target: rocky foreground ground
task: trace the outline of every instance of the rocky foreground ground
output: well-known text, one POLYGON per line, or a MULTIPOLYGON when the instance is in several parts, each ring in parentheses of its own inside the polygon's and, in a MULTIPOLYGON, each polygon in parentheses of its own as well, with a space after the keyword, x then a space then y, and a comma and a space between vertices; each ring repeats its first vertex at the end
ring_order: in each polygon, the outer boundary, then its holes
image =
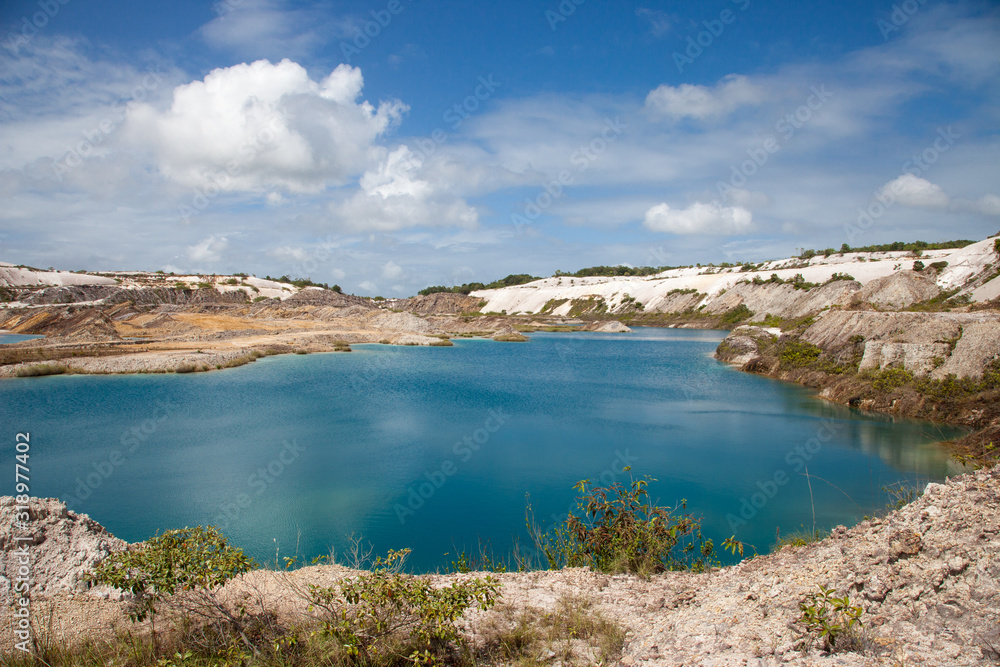
MULTIPOLYGON (((501 574, 503 603, 490 612, 474 614, 465 620, 465 631, 473 642, 480 641, 485 630, 535 609, 545 613, 565 604, 584 606, 627 631, 618 663, 624 665, 1000 665, 1000 470, 999 466, 929 485, 918 500, 880 519, 868 520, 853 528, 839 527, 822 542, 784 549, 708 573, 668 573, 643 579, 632 575, 609 575, 582 569, 501 574), (832 588, 864 609, 857 651, 828 654, 797 622, 801 603, 821 586, 832 588)), ((115 629, 128 626, 120 596, 109 590, 87 590, 81 575, 110 552, 126 546, 88 517, 72 514, 57 500, 32 500, 34 613, 54 616, 48 625, 62 642, 111 636, 115 629)), ((309 622, 300 593, 308 583, 324 584, 358 572, 339 566, 315 566, 291 572, 255 571, 228 585, 224 594, 238 598, 253 595, 290 622, 309 622)), ((0 609, 5 617, 0 628, 0 647, 12 647, 10 585, 17 575, 12 538, 13 498, 0 498, 0 609)), ((441 585, 473 574, 431 575, 441 585)), ((539 655, 539 663, 558 664, 554 651, 539 655)), ((583 649, 577 665, 594 659, 583 649)))

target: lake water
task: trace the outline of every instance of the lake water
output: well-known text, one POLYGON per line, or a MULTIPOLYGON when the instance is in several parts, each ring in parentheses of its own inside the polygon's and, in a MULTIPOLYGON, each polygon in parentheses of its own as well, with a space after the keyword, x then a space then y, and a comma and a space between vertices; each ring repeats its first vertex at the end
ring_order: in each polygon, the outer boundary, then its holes
POLYGON ((0 333, 0 344, 10 344, 38 338, 43 338, 43 336, 33 335, 18 334, 0 333))
POLYGON ((445 567, 462 547, 476 552, 481 539, 501 553, 523 537, 526 493, 539 520, 550 523, 570 508, 578 480, 628 481, 622 467, 657 478, 650 491, 665 505, 685 499, 716 543, 732 534, 766 552, 778 527, 784 533, 813 525, 813 511, 804 467, 810 473, 817 528, 852 523, 887 503, 881 487, 904 480, 920 485, 958 471, 935 442, 958 433, 922 422, 866 415, 822 401, 801 387, 736 371, 710 358, 724 332, 640 328, 633 334, 537 333, 525 344, 459 339, 452 348, 402 348, 376 345, 358 346, 349 354, 269 357, 244 367, 203 374, 24 378, 0 381, 0 412, 6 441, 13 444, 15 432, 30 431, 32 493, 65 499, 74 511, 87 513, 124 540, 139 541, 165 529, 213 523, 260 561, 274 563, 275 555, 312 557, 344 546, 349 535, 361 535, 379 551, 412 547, 411 565, 419 571, 445 567))

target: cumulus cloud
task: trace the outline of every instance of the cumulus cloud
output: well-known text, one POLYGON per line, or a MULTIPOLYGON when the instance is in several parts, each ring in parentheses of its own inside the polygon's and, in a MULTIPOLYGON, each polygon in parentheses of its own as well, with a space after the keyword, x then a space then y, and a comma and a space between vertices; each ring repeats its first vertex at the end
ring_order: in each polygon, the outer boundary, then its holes
POLYGON ((953 209, 963 212, 968 212, 990 216, 1000 216, 1000 197, 992 194, 988 194, 976 200, 955 199, 952 204, 953 209))
POLYGON ((395 280, 403 276, 404 273, 403 268, 390 259, 382 268, 382 277, 387 280, 395 280))
POLYGON ((907 173, 884 185, 880 192, 883 197, 893 196, 896 201, 905 206, 921 208, 946 208, 950 202, 949 196, 937 185, 915 175, 907 173))
POLYGON ((226 237, 222 237, 210 236, 194 246, 187 247, 187 255, 189 260, 195 263, 215 263, 221 258, 221 254, 228 246, 228 241, 226 237))
POLYGON ((727 75, 714 88, 698 85, 682 84, 676 87, 664 84, 649 93, 645 103, 646 109, 654 114, 675 119, 689 117, 701 120, 709 117, 726 115, 741 107, 757 105, 764 101, 765 96, 762 88, 750 82, 747 77, 738 75, 727 75))
POLYGON ((752 224, 752 213, 741 206, 723 206, 717 203, 708 203, 696 202, 684 209, 673 209, 666 203, 657 204, 645 213, 644 226, 652 231, 679 234, 698 234, 733 235, 748 231, 752 224))
POLYGON ((203 79, 175 88, 171 108, 162 112, 149 105, 138 105, 130 112, 126 127, 128 138, 152 151, 164 176, 190 188, 206 187, 211 183, 223 191, 252 191, 262 189, 282 189, 291 192, 318 192, 330 185, 342 185, 367 167, 375 140, 397 125, 407 107, 397 100, 383 102, 376 108, 366 101, 358 101, 364 81, 360 69, 341 64, 321 82, 313 81, 303 67, 287 59, 275 64, 265 60, 214 70, 203 79))
POLYGON ((429 181, 416 176, 421 163, 405 144, 386 154, 383 160, 373 169, 366 172, 360 180, 361 189, 345 201, 331 205, 331 212, 347 229, 369 231, 390 231, 419 226, 443 226, 474 227, 478 224, 478 213, 462 199, 451 196, 429 181))
POLYGON ((883 194, 888 193, 895 195, 898 202, 906 206, 944 208, 949 204, 950 199, 941 187, 922 178, 909 174, 904 174, 882 187, 883 194))
POLYGON ((749 209, 760 208, 767 206, 771 203, 770 199, 765 193, 758 191, 752 191, 740 188, 730 187, 726 188, 725 197, 726 201, 731 204, 749 209))
POLYGON ((1000 197, 991 194, 989 195, 985 195, 976 202, 980 212, 987 215, 1000 216, 1000 197))

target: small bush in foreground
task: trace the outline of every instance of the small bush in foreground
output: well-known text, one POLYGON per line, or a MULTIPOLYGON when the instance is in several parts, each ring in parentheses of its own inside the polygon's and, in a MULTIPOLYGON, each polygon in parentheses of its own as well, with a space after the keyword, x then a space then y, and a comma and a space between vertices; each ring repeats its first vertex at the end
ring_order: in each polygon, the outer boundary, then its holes
MULTIPOLYGON (((668 570, 687 570, 702 571, 716 564, 712 540, 702 538, 699 520, 688 514, 675 514, 676 508, 659 507, 650 500, 647 489, 650 477, 639 480, 632 479, 628 488, 617 482, 608 487, 593 487, 588 490, 589 480, 580 481, 574 488, 582 494, 577 500, 577 516, 571 513, 562 524, 544 532, 535 524, 529 504, 527 521, 532 540, 550 569, 588 566, 597 571, 634 573, 644 576, 668 570)), ((679 509, 687 509, 683 500, 679 509)))
POLYGON ((92 580, 130 593, 135 597, 128 616, 137 622, 156 614, 158 603, 177 592, 217 589, 231 579, 252 569, 255 565, 253 560, 245 556, 241 549, 230 547, 222 534, 213 526, 171 530, 156 536, 134 549, 113 553, 94 570, 92 580))
POLYGON ((864 641, 858 632, 862 625, 861 618, 864 609, 858 605, 852 605, 848 595, 838 599, 834 594, 834 590, 820 586, 820 592, 809 594, 804 602, 800 603, 801 615, 797 622, 803 625, 808 633, 819 639, 828 651, 857 651, 863 649, 864 641))
POLYGON ((403 660, 419 664, 439 664, 463 644, 456 622, 471 606, 484 611, 493 606, 499 594, 500 584, 494 577, 479 578, 457 581, 446 587, 435 589, 429 579, 402 574, 399 570, 410 550, 389 551, 387 558, 377 559, 371 571, 344 580, 332 587, 309 586, 310 610, 320 612, 322 619, 321 635, 334 639, 344 649, 348 663, 363 665, 390 664, 403 660))

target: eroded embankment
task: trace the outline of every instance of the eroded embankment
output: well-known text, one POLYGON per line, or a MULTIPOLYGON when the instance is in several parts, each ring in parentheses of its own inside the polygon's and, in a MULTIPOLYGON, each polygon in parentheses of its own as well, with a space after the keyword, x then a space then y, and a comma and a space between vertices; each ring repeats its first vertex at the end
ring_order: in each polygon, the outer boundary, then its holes
POLYGON ((976 430, 958 445, 985 462, 997 459, 1000 437, 1000 317, 995 310, 939 313, 856 311, 829 311, 807 326, 786 332, 754 326, 739 326, 720 345, 715 356, 746 371, 817 388, 823 398, 860 409, 944 422, 976 430))

